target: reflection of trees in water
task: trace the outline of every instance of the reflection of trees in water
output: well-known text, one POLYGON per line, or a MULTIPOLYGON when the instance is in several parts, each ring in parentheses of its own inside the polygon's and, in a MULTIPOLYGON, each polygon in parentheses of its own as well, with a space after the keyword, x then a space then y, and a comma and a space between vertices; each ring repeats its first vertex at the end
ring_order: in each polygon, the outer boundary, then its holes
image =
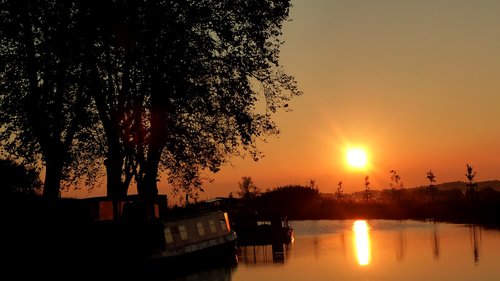
POLYGON ((433 224, 433 234, 431 238, 432 244, 431 242, 433 254, 434 259, 438 260, 440 255, 440 241, 438 225, 435 221, 433 224))
POLYGON ((316 235, 314 235, 312 242, 312 248, 313 254, 316 259, 318 259, 319 255, 319 239, 317 233, 319 233, 320 229, 320 226, 318 226, 318 221, 315 220, 311 222, 311 228, 314 229, 314 233, 316 233, 316 235))
POLYGON ((473 250, 474 262, 477 265, 479 262, 479 257, 481 249, 481 229, 479 226, 472 224, 469 228, 471 245, 473 250))
POLYGON ((313 250, 314 256, 317 260, 319 256, 319 240, 317 234, 315 237, 314 235, 312 246, 313 244, 313 250))
POLYGON ((403 230, 399 230, 396 237, 396 258, 398 262, 400 262, 404 260, 406 248, 406 239, 405 234, 403 230))
POLYGON ((346 244, 346 233, 343 231, 340 235, 341 243, 341 247, 344 258, 345 257, 347 253, 346 244))

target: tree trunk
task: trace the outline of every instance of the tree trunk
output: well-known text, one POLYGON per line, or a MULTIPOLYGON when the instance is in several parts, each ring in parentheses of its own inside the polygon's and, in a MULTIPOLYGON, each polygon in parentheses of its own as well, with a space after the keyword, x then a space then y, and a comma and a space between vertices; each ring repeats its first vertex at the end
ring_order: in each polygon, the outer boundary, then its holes
POLYGON ((140 194, 145 196, 152 197, 158 194, 157 182, 158 174, 158 170, 161 153, 161 150, 150 150, 148 153, 148 157, 145 168, 144 172, 144 176, 143 180, 140 194))
POLYGON ((121 198, 127 196, 128 186, 123 185, 122 178, 122 174, 123 158, 117 143, 108 140, 109 146, 109 150, 107 154, 108 157, 105 161, 106 170, 107 174, 107 196, 111 198, 121 198))
MULTIPOLYGON (((156 196, 158 193, 157 185, 158 169, 162 151, 165 145, 165 133, 166 122, 164 110, 154 106, 151 115, 151 128, 150 141, 147 154, 147 158, 142 169, 141 167, 142 172, 144 176, 142 179, 141 188, 138 187, 138 193, 147 196, 156 196)), ((158 103, 158 94, 153 98, 153 103, 158 103)))
POLYGON ((45 180, 43 192, 43 197, 50 199, 54 199, 59 198, 60 194, 60 183, 62 175, 63 161, 60 156, 56 153, 52 152, 53 155, 46 155, 46 167, 45 180))
POLYGON ((111 198, 118 198, 126 196, 128 191, 128 184, 124 184, 122 180, 122 173, 124 158, 124 156, 121 150, 120 137, 119 129, 117 128, 118 122, 114 116, 115 112, 111 105, 106 102, 105 96, 106 94, 111 95, 111 92, 106 92, 99 81, 98 70, 95 68, 92 72, 93 93, 93 97, 96 103, 97 110, 104 129, 106 140, 108 146, 106 154, 107 158, 104 163, 106 167, 107 179, 107 196, 111 198))

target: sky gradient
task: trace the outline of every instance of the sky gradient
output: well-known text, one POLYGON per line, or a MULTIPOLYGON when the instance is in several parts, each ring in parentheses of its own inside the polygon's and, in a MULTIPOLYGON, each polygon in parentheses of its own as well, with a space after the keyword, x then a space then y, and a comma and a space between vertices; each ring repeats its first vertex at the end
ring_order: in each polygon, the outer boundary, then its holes
MULTIPOLYGON (((214 182, 205 185, 201 198, 224 196, 237 191, 242 176, 250 176, 261 190, 292 184, 306 185, 313 178, 322 193, 334 192, 338 182, 342 181, 346 193, 364 189, 364 176, 369 175, 372 189, 389 188, 390 170, 397 170, 405 187, 427 185, 426 172, 432 169, 438 183, 458 180, 465 181, 466 163, 471 164, 477 172, 476 181, 500 179, 500 1, 490 0, 293 0, 290 19, 283 28, 281 64, 288 73, 294 75, 304 94, 290 102, 291 112, 278 113, 275 118, 281 130, 280 136, 259 145, 266 156, 258 162, 235 158, 218 173, 212 176, 214 182), (350 145, 365 147, 368 153, 369 167, 361 172, 350 169, 345 165, 344 148, 350 145)), ((168 194, 169 189, 163 179, 159 185, 159 193, 168 194)), ((92 191, 91 196, 105 193, 105 187, 92 191)))
POLYGON ((408 1, 386 0, 294 0, 290 15, 291 21, 284 25, 281 61, 284 68, 296 78, 304 95, 291 101, 292 112, 280 113, 276 119, 281 129, 281 135, 259 146, 267 156, 256 163, 249 159, 235 159, 214 176, 215 182, 206 186, 203 197, 224 196, 237 189, 241 176, 250 176, 261 190, 291 184, 305 184, 313 178, 322 192, 334 192, 338 182, 343 180, 345 192, 350 192, 363 189, 364 175, 369 175, 372 189, 388 188, 390 179, 389 170, 397 170, 406 188, 429 184, 425 173, 432 169, 438 182, 465 180, 466 163, 471 164, 477 172, 476 180, 500 179, 500 29, 500 1, 488 0, 430 0, 408 1), (369 154, 370 167, 364 171, 354 171, 346 167, 343 148, 348 145, 364 146, 369 154))

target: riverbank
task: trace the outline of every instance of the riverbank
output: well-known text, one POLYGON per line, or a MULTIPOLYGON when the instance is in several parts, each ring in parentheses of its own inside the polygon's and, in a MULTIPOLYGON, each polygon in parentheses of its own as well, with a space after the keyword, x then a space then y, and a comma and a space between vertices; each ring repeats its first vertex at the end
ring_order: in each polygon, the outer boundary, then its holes
POLYGON ((251 218, 255 220, 268 220, 274 217, 285 217, 289 220, 335 220, 356 219, 419 220, 423 221, 428 220, 455 223, 476 224, 491 227, 500 228, 500 202, 493 200, 456 200, 428 202, 405 200, 390 202, 347 202, 306 200, 300 203, 296 202, 277 201, 267 202, 256 200, 252 202, 242 202, 226 206, 235 220, 251 218))

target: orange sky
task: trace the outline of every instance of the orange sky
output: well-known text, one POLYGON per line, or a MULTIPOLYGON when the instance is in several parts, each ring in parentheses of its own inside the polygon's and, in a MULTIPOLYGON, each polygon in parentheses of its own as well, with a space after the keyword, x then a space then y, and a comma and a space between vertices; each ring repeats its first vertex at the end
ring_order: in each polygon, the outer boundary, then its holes
MULTIPOLYGON (((289 22, 284 26, 281 63, 288 73, 295 76, 304 94, 291 102, 292 112, 278 114, 276 118, 282 133, 259 146, 266 156, 258 162, 247 159, 235 159, 214 176, 214 182, 206 185, 202 197, 227 196, 230 191, 236 192, 241 176, 250 176, 261 190, 291 184, 305 184, 313 178, 322 192, 334 192, 338 182, 343 180, 345 191, 350 192, 362 189, 364 176, 369 174, 372 189, 388 188, 392 168, 397 171, 406 187, 427 185, 426 172, 432 169, 438 182, 465 180, 466 163, 472 164, 477 172, 476 180, 500 179, 500 0, 419 0, 411 1, 389 0, 294 0, 289 22), (368 151, 372 168, 362 172, 346 169, 342 148, 349 144, 364 146, 368 151)), ((169 193, 162 181, 159 192, 169 193)))

